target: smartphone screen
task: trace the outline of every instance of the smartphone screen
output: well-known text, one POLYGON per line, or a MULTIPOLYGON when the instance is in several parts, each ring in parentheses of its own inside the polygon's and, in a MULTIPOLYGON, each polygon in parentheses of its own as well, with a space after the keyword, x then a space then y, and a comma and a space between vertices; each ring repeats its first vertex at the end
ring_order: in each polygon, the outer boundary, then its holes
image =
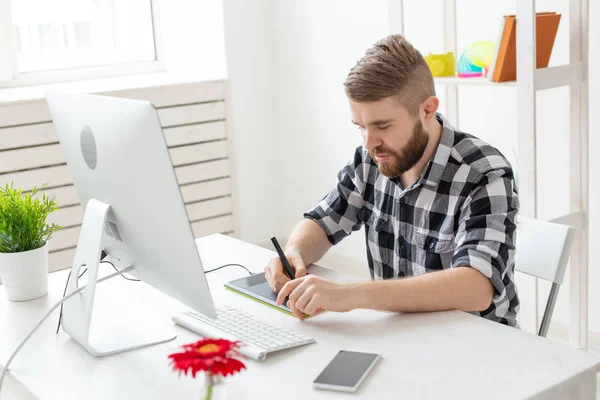
POLYGON ((372 367, 379 357, 379 354, 348 351, 342 349, 318 376, 314 382, 315 386, 320 387, 335 387, 356 388, 371 367, 372 367))

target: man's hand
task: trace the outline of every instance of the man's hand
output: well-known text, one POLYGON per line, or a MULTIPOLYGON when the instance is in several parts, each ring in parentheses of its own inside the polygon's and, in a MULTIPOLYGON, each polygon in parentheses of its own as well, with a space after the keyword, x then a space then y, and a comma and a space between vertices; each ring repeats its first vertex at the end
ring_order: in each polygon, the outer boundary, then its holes
POLYGON ((303 314, 315 315, 324 310, 340 312, 350 311, 356 307, 351 300, 357 296, 353 291, 358 290, 358 286, 354 284, 332 282, 318 276, 311 275, 299 278, 287 282, 279 292, 276 304, 280 306, 289 294, 289 300, 287 305, 298 318, 303 319, 303 314))
MULTIPOLYGON (((279 257, 272 258, 268 264, 264 269, 266 279, 270 287, 277 293, 282 289, 282 288, 290 279, 283 271, 283 266, 279 257)), ((307 275, 306 266, 301 256, 298 252, 287 250, 285 253, 286 257, 294 270, 296 279, 307 275)))

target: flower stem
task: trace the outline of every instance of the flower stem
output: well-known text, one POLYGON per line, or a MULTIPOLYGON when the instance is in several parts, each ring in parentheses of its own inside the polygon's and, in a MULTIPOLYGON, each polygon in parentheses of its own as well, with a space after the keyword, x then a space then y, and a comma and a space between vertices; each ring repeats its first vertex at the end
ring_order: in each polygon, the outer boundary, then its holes
POLYGON ((211 400, 212 398, 213 387, 214 381, 214 376, 212 373, 212 371, 208 370, 205 374, 207 386, 205 397, 205 400, 211 400))
POLYGON ((205 400, 210 400, 212 399, 213 385, 211 384, 209 384, 206 391, 205 400))

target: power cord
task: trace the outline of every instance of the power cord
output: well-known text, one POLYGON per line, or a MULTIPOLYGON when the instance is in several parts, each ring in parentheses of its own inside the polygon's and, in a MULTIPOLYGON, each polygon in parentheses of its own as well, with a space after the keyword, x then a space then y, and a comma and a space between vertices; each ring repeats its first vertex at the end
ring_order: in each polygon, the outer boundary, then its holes
MULTIPOLYGON (((61 304, 59 317, 57 325, 56 334, 59 334, 62 319, 63 309, 63 304, 61 304)), ((115 271, 119 272, 120 271, 111 261, 103 259, 100 263, 106 263, 111 265, 115 271)), ((64 290, 63 297, 67 294, 66 293, 71 274, 71 271, 69 271, 64 290)), ((129 278, 122 274, 121 275, 123 278, 130 281, 138 282, 141 280, 133 278, 129 278)), ((79 280, 87 271, 87 266, 83 271, 78 277, 79 280)), ((107 253, 103 253, 103 255, 107 253)))
MULTIPOLYGON (((115 270, 115 271, 119 271, 119 270, 111 261, 107 260, 102 260, 101 262, 110 264, 115 270)), ((132 278, 130 278, 124 275, 122 275, 123 278, 129 281, 136 282, 140 282, 140 279, 132 278)))
MULTIPOLYGON (((58 334, 62 318, 63 308, 63 304, 61 304, 60 311, 60 313, 57 327, 56 334, 58 334)), ((63 299, 66 295, 66 293, 68 286, 68 285, 72 271, 73 270, 70 270, 68 276, 63 293, 63 299)), ((87 271, 87 268, 85 268, 82 273, 78 276, 78 279, 82 277, 87 271)))
MULTIPOLYGON (((111 261, 106 259, 108 256, 108 255, 105 250, 102 250, 101 254, 100 261, 103 262, 107 263, 111 265, 115 271, 119 271, 119 270, 111 261)), ((130 281, 138 282, 141 280, 133 278, 129 278, 124 275, 122 275, 123 278, 130 281)), ((121 260, 117 258, 120 262, 121 260)))
MULTIPOLYGON (((13 360, 21 349, 31 337, 54 311, 61 305, 70 298, 84 290, 88 285, 84 285, 63 298, 57 303, 53 306, 50 309, 25 338, 19 345, 9 358, 0 376, 0 392, 1 394, 2 385, 7 372, 10 365, 13 360)), ((97 284, 98 283, 102 282, 118 275, 120 275, 133 269, 133 266, 128 266, 128 267, 106 276, 101 278, 97 280, 97 284)))
POLYGON ((233 266, 237 266, 242 268, 247 271, 250 275, 254 275, 256 273, 254 273, 249 270, 244 266, 240 264, 234 263, 229 263, 231 264, 226 264, 216 268, 206 271, 204 272, 207 273, 208 273, 216 271, 226 267, 233 266))

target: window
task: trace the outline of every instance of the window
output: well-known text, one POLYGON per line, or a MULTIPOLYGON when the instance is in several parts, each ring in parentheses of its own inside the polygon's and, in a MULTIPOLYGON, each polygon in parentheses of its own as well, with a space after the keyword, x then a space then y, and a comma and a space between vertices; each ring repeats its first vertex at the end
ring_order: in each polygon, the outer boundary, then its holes
MULTIPOLYGON (((55 73, 68 70, 72 77, 74 72, 92 68, 99 70, 117 69, 125 67, 142 71, 152 65, 156 66, 159 57, 156 50, 155 29, 152 0, 0 0, 6 3, 4 9, 10 10, 8 17, 0 17, 0 24, 9 23, 12 27, 11 38, 3 40, 12 42, 13 77, 26 78, 31 75, 43 73, 55 73)), ((0 77, 1 81, 8 77, 0 77)))

